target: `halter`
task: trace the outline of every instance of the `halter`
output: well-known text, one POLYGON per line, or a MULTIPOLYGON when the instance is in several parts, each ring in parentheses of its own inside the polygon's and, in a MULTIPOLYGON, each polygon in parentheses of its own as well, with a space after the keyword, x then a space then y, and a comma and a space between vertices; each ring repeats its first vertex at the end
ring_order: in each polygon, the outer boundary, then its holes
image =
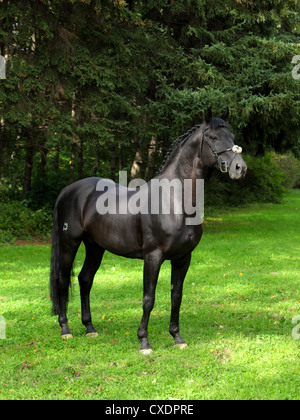
POLYGON ((242 152, 242 147, 238 146, 239 145, 234 145, 231 147, 221 151, 217 152, 210 143, 204 134, 211 128, 207 128, 207 129, 203 131, 203 133, 201 145, 201 158, 202 156, 203 144, 204 140, 213 153, 216 159, 216 163, 217 163, 219 168, 222 173, 227 173, 229 170, 233 161, 237 154, 241 154, 242 152), (228 162, 221 159, 220 155, 230 151, 234 152, 234 154, 229 164, 228 163, 228 162))

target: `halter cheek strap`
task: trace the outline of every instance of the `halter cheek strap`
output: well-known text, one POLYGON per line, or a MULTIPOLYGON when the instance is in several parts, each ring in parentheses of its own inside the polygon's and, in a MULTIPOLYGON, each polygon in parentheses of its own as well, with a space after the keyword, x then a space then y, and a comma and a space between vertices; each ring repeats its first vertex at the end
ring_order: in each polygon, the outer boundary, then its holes
POLYGON ((201 147, 201 155, 202 157, 203 144, 204 140, 213 153, 216 159, 216 163, 218 163, 219 168, 221 172, 226 173, 228 172, 230 168, 233 161, 237 154, 241 154, 243 149, 240 146, 236 145, 226 149, 219 152, 216 151, 205 136, 206 131, 210 130, 209 129, 208 127, 203 133, 203 135, 201 147), (221 154, 232 151, 234 154, 229 164, 228 163, 228 162, 221 159, 220 156, 221 154))

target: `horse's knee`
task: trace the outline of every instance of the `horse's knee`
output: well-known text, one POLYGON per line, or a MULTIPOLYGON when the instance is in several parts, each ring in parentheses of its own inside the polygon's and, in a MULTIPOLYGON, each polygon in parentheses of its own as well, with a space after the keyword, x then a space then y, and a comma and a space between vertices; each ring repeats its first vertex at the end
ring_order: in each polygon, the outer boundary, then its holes
POLYGON ((143 301, 143 307, 144 311, 149 312, 151 312, 154 306, 154 304, 155 298, 151 296, 144 296, 143 301))

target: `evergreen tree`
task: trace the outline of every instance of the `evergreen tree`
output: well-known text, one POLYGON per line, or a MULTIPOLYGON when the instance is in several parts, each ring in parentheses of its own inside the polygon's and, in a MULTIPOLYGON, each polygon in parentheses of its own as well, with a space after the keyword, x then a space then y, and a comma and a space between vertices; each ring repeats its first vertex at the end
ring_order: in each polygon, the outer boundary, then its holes
POLYGON ((120 0, 12 0, 0 2, 0 50, 7 60, 6 80, 0 80, 0 176, 25 198, 30 189, 58 189, 68 182, 93 174, 115 177, 119 169, 128 169, 132 176, 151 177, 171 142, 190 127, 203 121, 205 109, 210 105, 217 113, 229 106, 231 113, 231 121, 240 142, 251 155, 262 154, 269 150, 283 151, 292 150, 300 155, 299 111, 300 83, 292 78, 292 58, 300 53, 299 1, 233 0, 132 0, 127 2, 120 0))

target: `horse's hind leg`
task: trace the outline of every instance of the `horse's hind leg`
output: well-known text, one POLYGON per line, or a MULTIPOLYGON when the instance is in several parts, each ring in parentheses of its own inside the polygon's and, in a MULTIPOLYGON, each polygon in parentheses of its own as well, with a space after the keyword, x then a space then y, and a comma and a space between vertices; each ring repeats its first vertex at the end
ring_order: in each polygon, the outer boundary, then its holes
POLYGON ((105 250, 93 241, 88 240, 84 240, 86 251, 86 256, 85 260, 84 265, 79 275, 79 279, 81 299, 81 304, 82 322, 85 326, 87 330, 86 333, 87 336, 97 336, 97 332, 92 324, 90 306, 90 292, 93 282, 94 277, 101 263, 103 255, 105 250))
POLYGON ((58 296, 59 316, 58 320, 62 330, 61 334, 62 338, 72 338, 72 335, 68 325, 67 312, 67 307, 69 290, 71 273, 73 264, 78 248, 80 244, 80 241, 73 241, 72 243, 64 244, 61 247, 59 258, 60 260, 60 269, 58 285, 58 296))

